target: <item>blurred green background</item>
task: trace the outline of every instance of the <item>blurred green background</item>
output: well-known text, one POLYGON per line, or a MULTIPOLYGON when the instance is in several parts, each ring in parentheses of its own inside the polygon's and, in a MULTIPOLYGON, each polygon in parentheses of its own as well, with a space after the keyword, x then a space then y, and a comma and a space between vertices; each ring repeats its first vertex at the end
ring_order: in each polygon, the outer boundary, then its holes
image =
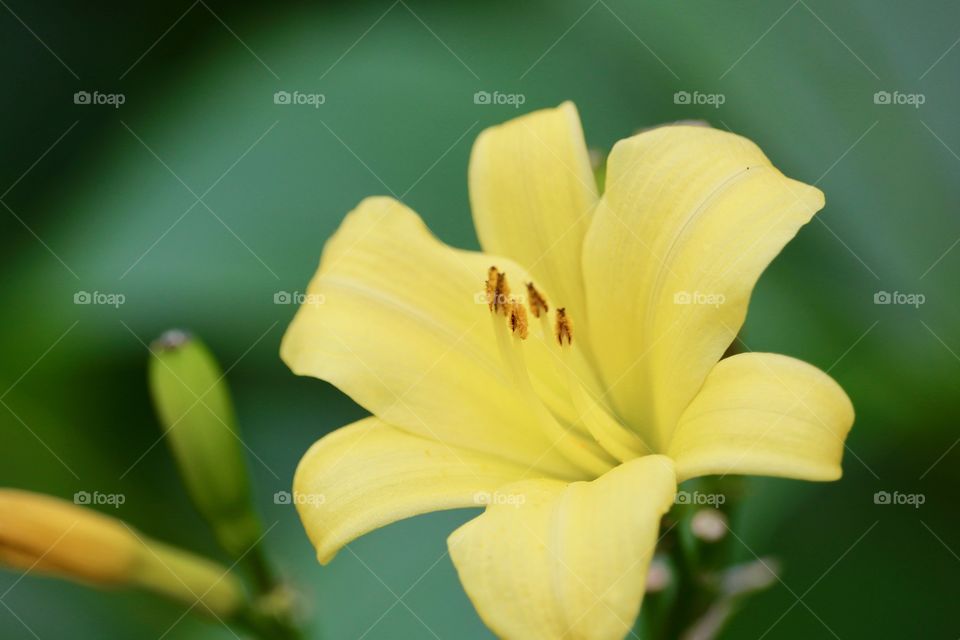
MULTIPOLYGON (((764 274, 753 300, 743 340, 752 349, 789 353, 829 370, 851 395, 858 413, 839 483, 820 485, 780 480, 749 480, 746 509, 735 525, 743 556, 776 555, 784 562, 783 582, 751 602, 725 633, 725 638, 956 638, 960 536, 956 489, 960 478, 957 408, 960 373, 959 247, 960 145, 960 4, 946 0, 906 3, 895 0, 645 1, 625 0, 457 3, 426 0, 305 3, 56 3, 2 0, 0 27, 4 81, 0 180, 3 265, 0 347, 0 483, 69 497, 78 490, 125 494, 127 502, 114 513, 155 537, 224 559, 186 497, 148 402, 145 345, 168 327, 187 327, 203 337, 228 369, 264 519, 272 528, 265 544, 285 573, 305 590, 318 638, 489 638, 459 585, 445 549, 445 535, 474 511, 441 513, 406 521, 362 538, 325 569, 318 565, 291 506, 274 504, 273 493, 288 489, 297 459, 318 436, 365 414, 328 384, 291 375, 278 359, 278 341, 295 308, 274 302, 275 293, 303 291, 325 241, 347 211, 366 195, 394 193, 419 212, 443 241, 476 248, 468 207, 466 169, 470 145, 481 128, 535 108, 576 101, 590 145, 602 151, 637 129, 677 119, 703 119, 754 139, 785 173, 823 188, 828 205, 764 274), (876 491, 925 494, 922 507, 874 504, 876 491), (320 107, 274 104, 276 91, 324 94, 320 107), (523 94, 524 106, 474 104, 476 91, 523 94), (124 94, 122 106, 73 103, 77 91, 124 94), (121 306, 74 304, 77 292, 123 294, 121 306), (880 291, 924 295, 920 306, 874 304, 880 291), (723 105, 676 103, 679 92, 723 95, 723 105), (895 104, 908 95, 923 95, 923 105, 895 104)), ((231 631, 181 614, 183 609, 137 593, 104 594, 57 581, 0 572, 0 638, 232 638, 231 631)))

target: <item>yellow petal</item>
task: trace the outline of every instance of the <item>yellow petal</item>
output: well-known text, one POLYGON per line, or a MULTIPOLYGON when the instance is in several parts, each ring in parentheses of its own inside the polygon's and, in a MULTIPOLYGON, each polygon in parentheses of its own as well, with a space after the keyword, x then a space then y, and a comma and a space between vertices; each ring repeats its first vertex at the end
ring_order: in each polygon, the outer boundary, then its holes
POLYGON ((415 515, 437 510, 484 505, 486 497, 502 484, 518 480, 530 474, 527 467, 508 462, 501 458, 454 447, 407 433, 371 417, 339 429, 316 442, 302 459, 295 476, 293 499, 321 563, 328 563, 340 548, 362 535, 387 524, 415 515))
MULTIPOLYGON (((526 273, 506 259, 453 249, 434 239, 418 216, 400 203, 388 198, 367 198, 353 211, 326 245, 319 269, 281 345, 281 357, 295 373, 326 379, 383 420, 411 432, 456 446, 492 453, 534 466, 548 476, 582 477, 582 473, 565 460, 542 433, 533 426, 535 418, 515 390, 499 354, 484 295, 488 267, 496 263, 519 288, 526 273)), ((531 362, 531 369, 546 370, 546 366, 531 362)), ((563 385, 554 371, 554 387, 563 385)))
POLYGON ((580 261, 583 240, 598 196, 576 107, 568 102, 554 109, 536 111, 484 131, 477 139, 471 157, 469 171, 470 197, 474 220, 481 245, 485 251, 510 257, 528 269, 554 296, 550 304, 569 308, 577 318, 583 309, 583 294, 580 261))
POLYGON ((670 446, 670 455, 675 459, 680 480, 707 474, 742 474, 778 476, 809 480, 834 480, 840 477, 844 441, 853 423, 854 413, 850 400, 841 388, 830 376, 813 366, 783 355, 747 352, 720 361, 709 374, 703 388, 683 414, 670 446))
POLYGON ((658 538, 660 518, 672 505, 676 487, 672 462, 664 456, 645 456, 620 465, 594 481, 566 484, 550 480, 526 481, 499 488, 487 512, 457 529, 448 540, 449 551, 466 591, 483 620, 498 636, 510 639, 621 639, 630 631, 641 606, 648 566, 658 538))
POLYGON ((671 126, 655 129, 617 143, 610 155, 604 200, 598 208, 584 245, 584 272, 592 346, 619 415, 663 449, 679 417, 742 325, 752 289, 764 268, 824 203, 821 191, 784 177, 752 142, 732 134, 703 127, 671 126))

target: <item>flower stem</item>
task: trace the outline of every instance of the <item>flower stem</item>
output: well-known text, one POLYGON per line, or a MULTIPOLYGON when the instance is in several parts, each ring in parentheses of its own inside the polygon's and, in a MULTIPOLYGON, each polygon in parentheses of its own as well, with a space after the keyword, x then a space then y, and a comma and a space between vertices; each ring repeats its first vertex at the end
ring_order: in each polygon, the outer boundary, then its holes
POLYGON ((244 560, 258 594, 263 595, 268 594, 277 589, 280 585, 271 566, 264 553, 262 544, 258 544, 245 556, 244 560))
POLYGON ((264 640, 300 640, 304 636, 294 621, 292 595, 288 588, 278 578, 264 551, 262 544, 258 544, 243 558, 255 592, 254 600, 237 619, 237 623, 264 640))
POLYGON ((258 611, 252 607, 248 607, 234 618, 233 622, 236 626, 249 632, 262 640, 300 640, 304 637, 301 632, 288 621, 279 619, 258 611))
POLYGON ((678 544, 673 555, 676 586, 676 592, 672 606, 665 620, 658 637, 664 640, 675 640, 681 638, 686 630, 699 615, 704 595, 700 590, 696 576, 696 559, 692 557, 693 553, 688 545, 678 544))

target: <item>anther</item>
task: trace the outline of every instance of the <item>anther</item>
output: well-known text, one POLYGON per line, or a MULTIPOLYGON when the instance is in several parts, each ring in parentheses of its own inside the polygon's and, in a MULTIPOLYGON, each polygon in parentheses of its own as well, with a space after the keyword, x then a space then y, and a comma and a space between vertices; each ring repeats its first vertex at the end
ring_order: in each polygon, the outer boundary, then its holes
POLYGON ((494 308, 501 313, 507 315, 511 302, 511 296, 506 277, 506 273, 500 272, 497 279, 495 294, 494 308))
POLYGON ((570 319, 566 314, 565 308, 558 308, 556 311, 556 318, 555 335, 558 342, 562 347, 565 339, 567 345, 572 345, 572 323, 570 319))
POLYGON ((491 266, 488 270, 488 274, 485 286, 486 299, 490 310, 494 312, 496 297, 496 289, 499 276, 499 272, 495 266, 491 266))
POLYGON ((530 309, 533 316, 539 318, 549 310, 549 308, 546 300, 535 287, 533 283, 530 282, 526 284, 530 309))
POLYGON ((488 305, 491 311, 502 314, 506 317, 509 313, 509 307, 511 303, 511 298, 509 286, 506 278, 506 274, 497 270, 495 266, 491 266, 488 271, 488 276, 486 284, 486 294, 488 305))
POLYGON ((510 329, 513 335, 522 340, 528 338, 528 322, 525 307, 515 301, 509 304, 509 311, 508 320, 510 329))

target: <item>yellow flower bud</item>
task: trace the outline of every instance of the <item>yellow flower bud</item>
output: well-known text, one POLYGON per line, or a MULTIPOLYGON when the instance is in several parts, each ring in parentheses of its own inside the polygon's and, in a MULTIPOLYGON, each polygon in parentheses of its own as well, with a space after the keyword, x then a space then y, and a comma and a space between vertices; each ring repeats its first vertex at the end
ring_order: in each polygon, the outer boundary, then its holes
POLYGON ((238 611, 244 601, 240 583, 228 570, 206 559, 145 537, 119 520, 54 497, 16 489, 0 489, 0 565, 26 572, 48 574, 100 587, 140 587, 191 604, 198 601, 222 618, 238 611))

